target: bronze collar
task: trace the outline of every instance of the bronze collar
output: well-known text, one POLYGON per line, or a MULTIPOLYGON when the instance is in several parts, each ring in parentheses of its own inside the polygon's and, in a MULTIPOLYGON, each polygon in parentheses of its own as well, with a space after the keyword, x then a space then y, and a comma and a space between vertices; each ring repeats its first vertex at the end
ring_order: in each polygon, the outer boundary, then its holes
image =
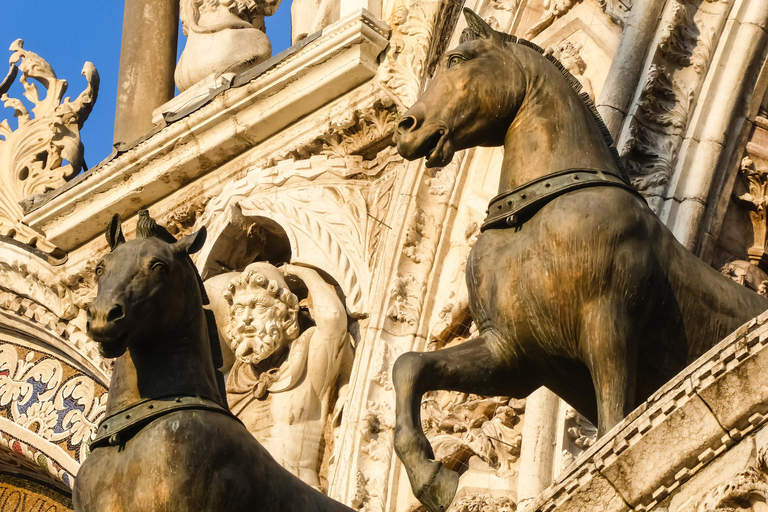
POLYGON ((573 190, 594 186, 614 186, 626 189, 642 197, 632 186, 624 181, 620 177, 597 170, 589 169, 568 169, 543 176, 514 189, 503 192, 492 199, 489 205, 487 216, 481 227, 481 231, 491 228, 499 228, 520 225, 520 219, 524 214, 537 210, 557 196, 573 190))
POLYGON ((240 422, 229 410, 213 400, 207 398, 192 396, 169 396, 152 399, 142 400, 103 419, 98 428, 95 437, 90 441, 89 446, 91 450, 98 447, 108 445, 115 446, 123 444, 129 440, 142 428, 151 422, 160 417, 175 411, 192 409, 205 410, 229 415, 237 421, 240 422))

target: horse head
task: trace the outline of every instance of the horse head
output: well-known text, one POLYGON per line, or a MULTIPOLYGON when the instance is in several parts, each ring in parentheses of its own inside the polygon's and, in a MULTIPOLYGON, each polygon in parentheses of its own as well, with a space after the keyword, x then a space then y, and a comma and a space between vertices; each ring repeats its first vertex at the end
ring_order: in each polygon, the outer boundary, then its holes
POLYGON ((122 234, 119 215, 114 215, 106 233, 111 251, 100 260, 95 269, 98 290, 96 298, 87 311, 87 329, 89 336, 98 343, 103 356, 112 358, 121 356, 129 346, 142 343, 150 343, 154 340, 178 339, 164 334, 184 332, 193 324, 197 315, 202 315, 202 294, 197 273, 189 256, 201 248, 207 236, 204 228, 177 241, 170 234, 146 216, 150 226, 144 229, 137 228, 138 237, 127 242, 122 234))
POLYGON ((462 34, 460 45, 446 54, 428 88, 415 104, 403 116, 396 127, 395 140, 400 154, 411 161, 426 156, 426 167, 439 167, 448 164, 456 151, 476 146, 503 146, 506 131, 514 119, 526 92, 526 76, 518 62, 517 53, 530 49, 522 47, 516 51, 511 51, 510 36, 496 31, 472 11, 465 8, 464 13, 469 26, 462 34))

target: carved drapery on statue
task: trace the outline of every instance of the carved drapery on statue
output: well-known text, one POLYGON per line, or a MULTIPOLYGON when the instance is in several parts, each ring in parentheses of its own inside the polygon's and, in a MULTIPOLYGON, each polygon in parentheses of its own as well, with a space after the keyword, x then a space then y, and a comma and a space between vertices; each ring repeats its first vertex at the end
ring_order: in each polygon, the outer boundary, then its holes
POLYGON ((335 398, 343 394, 351 365, 352 345, 348 334, 345 310, 333 287, 327 283, 313 269, 286 264, 279 269, 267 263, 259 262, 250 265, 241 273, 230 279, 227 273, 225 283, 214 277, 207 285, 216 309, 217 291, 229 306, 225 319, 220 312, 216 322, 227 327, 223 328, 225 340, 236 357, 227 379, 227 396, 231 410, 281 465, 313 487, 323 488, 319 473, 323 459, 323 450, 333 446, 333 438, 328 438, 327 422, 340 414, 342 400, 334 407, 335 398), (299 311, 299 301, 289 288, 286 279, 306 286, 311 320, 299 311), (301 330, 300 324, 315 323, 301 330), (213 290, 224 285, 223 290, 213 290))
POLYGON ((281 0, 182 0, 180 6, 180 16, 187 41, 176 68, 175 76, 176 85, 182 92, 211 74, 239 73, 269 58, 272 53, 272 47, 265 33, 264 17, 274 14, 281 0))
POLYGON ((19 39, 11 44, 10 49, 13 53, 10 59, 11 69, 7 77, 0 85, 0 99, 7 108, 12 108, 18 121, 18 128, 13 130, 7 120, 0 122, 0 182, 2 186, 0 193, 0 234, 13 237, 47 252, 53 252, 55 248, 46 242, 41 235, 20 223, 23 212, 19 202, 27 198, 58 188, 79 173, 85 166, 83 146, 80 139, 80 130, 87 119, 97 98, 99 83, 99 75, 92 63, 86 62, 82 71, 89 85, 74 101, 63 97, 67 89, 67 81, 57 78, 51 66, 38 55, 23 48, 23 41, 19 39), (9 97, 8 92, 19 70, 21 74, 20 81, 24 89, 24 97, 35 106, 30 112, 20 99, 9 97), (42 99, 37 87, 30 79, 34 79, 44 87, 46 92, 42 99))
MULTIPOLYGON (((272 46, 265 32, 264 18, 275 13, 282 0, 181 0, 180 15, 187 41, 175 72, 175 82, 181 92, 213 74, 220 75, 228 73, 238 74, 272 57, 272 46)), ((340 9, 340 0, 293 0, 291 7, 292 19, 292 41, 296 42, 339 19, 340 9)))

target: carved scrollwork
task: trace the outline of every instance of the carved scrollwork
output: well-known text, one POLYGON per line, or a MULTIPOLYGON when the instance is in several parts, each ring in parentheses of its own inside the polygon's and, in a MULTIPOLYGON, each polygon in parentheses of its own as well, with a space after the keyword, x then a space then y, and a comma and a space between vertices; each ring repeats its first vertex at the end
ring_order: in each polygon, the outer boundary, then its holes
POLYGON ((84 167, 83 146, 80 139, 80 130, 87 119, 97 98, 99 83, 99 75, 93 64, 86 61, 82 71, 88 83, 84 91, 73 101, 64 97, 67 87, 67 82, 58 78, 49 64, 38 55, 23 48, 23 41, 19 39, 11 43, 10 50, 14 52, 9 60, 13 70, 16 65, 21 72, 20 81, 24 89, 24 97, 34 105, 31 113, 19 99, 9 97, 7 93, 15 73, 11 72, 0 88, 0 98, 6 107, 14 109, 18 124, 17 130, 12 129, 7 120, 0 122, 0 181, 2 188, 0 195, 0 234, 13 237, 51 253, 55 248, 43 240, 40 234, 21 224, 22 211, 19 202, 28 197, 58 188, 81 171, 84 167), (34 79, 46 89, 45 97, 41 99, 37 86, 29 80, 34 79))

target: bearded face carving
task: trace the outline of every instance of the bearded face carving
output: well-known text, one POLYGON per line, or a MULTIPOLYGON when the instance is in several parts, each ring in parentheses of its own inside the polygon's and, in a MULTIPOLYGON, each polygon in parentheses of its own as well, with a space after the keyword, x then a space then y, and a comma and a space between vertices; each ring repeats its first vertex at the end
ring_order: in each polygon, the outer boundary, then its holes
POLYGON ((299 334, 298 315, 298 301, 295 295, 291 293, 283 278, 275 268, 268 264, 254 264, 232 281, 225 293, 225 297, 229 304, 231 313, 226 336, 237 359, 245 363, 256 364, 265 360, 283 348, 287 348, 299 334))

